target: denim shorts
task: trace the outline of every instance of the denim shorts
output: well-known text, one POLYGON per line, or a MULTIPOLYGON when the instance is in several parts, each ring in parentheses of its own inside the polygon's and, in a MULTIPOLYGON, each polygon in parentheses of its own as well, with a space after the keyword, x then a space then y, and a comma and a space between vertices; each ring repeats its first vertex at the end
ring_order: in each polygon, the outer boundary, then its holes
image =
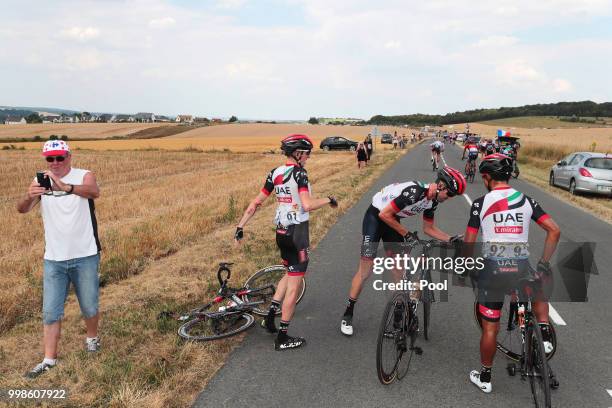
POLYGON ((48 325, 60 321, 64 314, 64 305, 68 295, 71 281, 74 286, 83 318, 90 318, 98 314, 99 290, 99 277, 98 273, 100 254, 72 259, 64 261, 58 261, 44 260, 43 289, 43 324, 48 325))

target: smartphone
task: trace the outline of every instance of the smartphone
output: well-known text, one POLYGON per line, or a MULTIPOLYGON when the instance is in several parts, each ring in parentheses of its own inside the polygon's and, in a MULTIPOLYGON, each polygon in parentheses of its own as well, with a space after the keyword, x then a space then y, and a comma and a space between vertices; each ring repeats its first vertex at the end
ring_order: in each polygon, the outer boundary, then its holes
POLYGON ((48 190, 51 190, 51 180, 42 172, 37 172, 36 175, 38 184, 48 190))

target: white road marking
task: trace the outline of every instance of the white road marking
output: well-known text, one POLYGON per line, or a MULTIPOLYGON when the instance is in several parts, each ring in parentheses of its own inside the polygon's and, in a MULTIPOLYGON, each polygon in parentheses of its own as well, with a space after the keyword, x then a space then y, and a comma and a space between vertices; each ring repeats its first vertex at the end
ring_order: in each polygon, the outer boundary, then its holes
POLYGON ((559 326, 563 326, 567 325, 566 323, 556 310, 552 305, 553 304, 549 303, 549 317, 555 324, 559 326))
POLYGON ((612 397, 612 389, 608 389, 606 390, 611 397, 612 397))
MULTIPOLYGON (((549 301, 549 317, 556 325, 561 326, 566 326, 567 324, 564 320, 552 305, 549 301)), ((473 202, 470 197, 466 194, 464 192, 463 197, 465 198, 471 208, 473 202)), ((443 154, 441 154, 442 160, 445 166, 447 165, 443 154)), ((610 394, 612 397, 612 390, 607 390, 610 394)))

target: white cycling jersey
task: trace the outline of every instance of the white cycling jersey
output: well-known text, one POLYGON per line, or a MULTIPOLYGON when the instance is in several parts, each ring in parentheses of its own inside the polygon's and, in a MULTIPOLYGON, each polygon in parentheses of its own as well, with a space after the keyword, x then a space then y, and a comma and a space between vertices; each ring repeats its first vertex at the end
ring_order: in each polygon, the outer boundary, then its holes
POLYGON ((434 200, 427 200, 427 192, 429 185, 413 181, 402 183, 397 183, 386 186, 382 190, 375 194, 372 200, 372 205, 379 210, 383 210, 387 205, 391 204, 396 212, 396 215, 402 218, 413 216, 419 213, 423 213, 423 217, 427 219, 433 219, 438 202, 434 200))
POLYGON ((549 216, 536 201, 522 193, 508 186, 502 186, 473 201, 467 230, 476 233, 481 229, 484 246, 485 257, 490 258, 510 257, 515 258, 527 258, 529 253, 527 248, 530 222, 532 220, 539 224, 546 220, 549 216))
POLYGON ((308 180, 307 173, 305 169, 292 163, 288 163, 283 166, 273 169, 268 175, 264 186, 261 192, 268 196, 274 190, 278 203, 274 221, 276 225, 281 225, 285 227, 302 223, 309 220, 309 213, 304 211, 299 192, 304 191, 311 192, 308 180))
POLYGON ((444 143, 438 140, 430 144, 430 147, 433 149, 437 149, 441 151, 445 150, 444 149, 444 143))

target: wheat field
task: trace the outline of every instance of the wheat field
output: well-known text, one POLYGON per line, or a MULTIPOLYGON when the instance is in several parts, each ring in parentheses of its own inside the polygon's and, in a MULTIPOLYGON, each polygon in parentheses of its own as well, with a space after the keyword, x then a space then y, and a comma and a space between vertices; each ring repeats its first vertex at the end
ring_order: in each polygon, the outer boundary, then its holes
POLYGON ((31 138, 37 135, 46 138, 52 135, 66 135, 70 138, 109 138, 115 136, 126 136, 140 130, 163 126, 176 126, 176 124, 168 123, 62 123, 57 123, 55 124, 40 124, 8 125, 0 124, 0 139, 17 138, 31 138))
MULTIPOLYGON (((0 368, 0 383, 5 387, 68 387, 70 398, 66 406, 183 407, 191 405, 197 393, 223 363, 226 355, 240 342, 240 337, 207 344, 184 343, 178 339, 176 322, 155 319, 162 310, 187 310, 211 297, 216 289, 215 265, 221 261, 235 261, 232 278, 237 284, 258 268, 278 262, 272 221, 275 204, 269 199, 245 229, 245 244, 239 249, 232 244, 234 226, 249 201, 260 189, 269 170, 285 161, 279 154, 217 152, 213 153, 152 151, 75 151, 72 166, 94 170, 101 186, 101 196, 96 202, 101 243, 103 247, 101 267, 101 326, 102 352, 92 356, 83 351, 84 328, 74 294, 69 297, 63 326, 58 367, 36 381, 24 381, 23 374, 42 358, 40 346, 42 331, 40 314, 43 241, 42 222, 37 208, 25 215, 16 213, 15 202, 25 191, 35 172, 45 166, 38 151, 0 151, 0 172, 13 175, 1 179, 0 220, 9 239, 0 241, 0 267, 3 272, 0 285, 0 357, 4 363, 0 368)), ((367 169, 358 171, 354 153, 315 153, 307 163, 314 196, 337 195, 340 205, 339 211, 325 207, 311 216, 311 237, 314 247, 337 217, 355 201, 369 184, 403 152, 397 151, 379 151, 367 169)))

